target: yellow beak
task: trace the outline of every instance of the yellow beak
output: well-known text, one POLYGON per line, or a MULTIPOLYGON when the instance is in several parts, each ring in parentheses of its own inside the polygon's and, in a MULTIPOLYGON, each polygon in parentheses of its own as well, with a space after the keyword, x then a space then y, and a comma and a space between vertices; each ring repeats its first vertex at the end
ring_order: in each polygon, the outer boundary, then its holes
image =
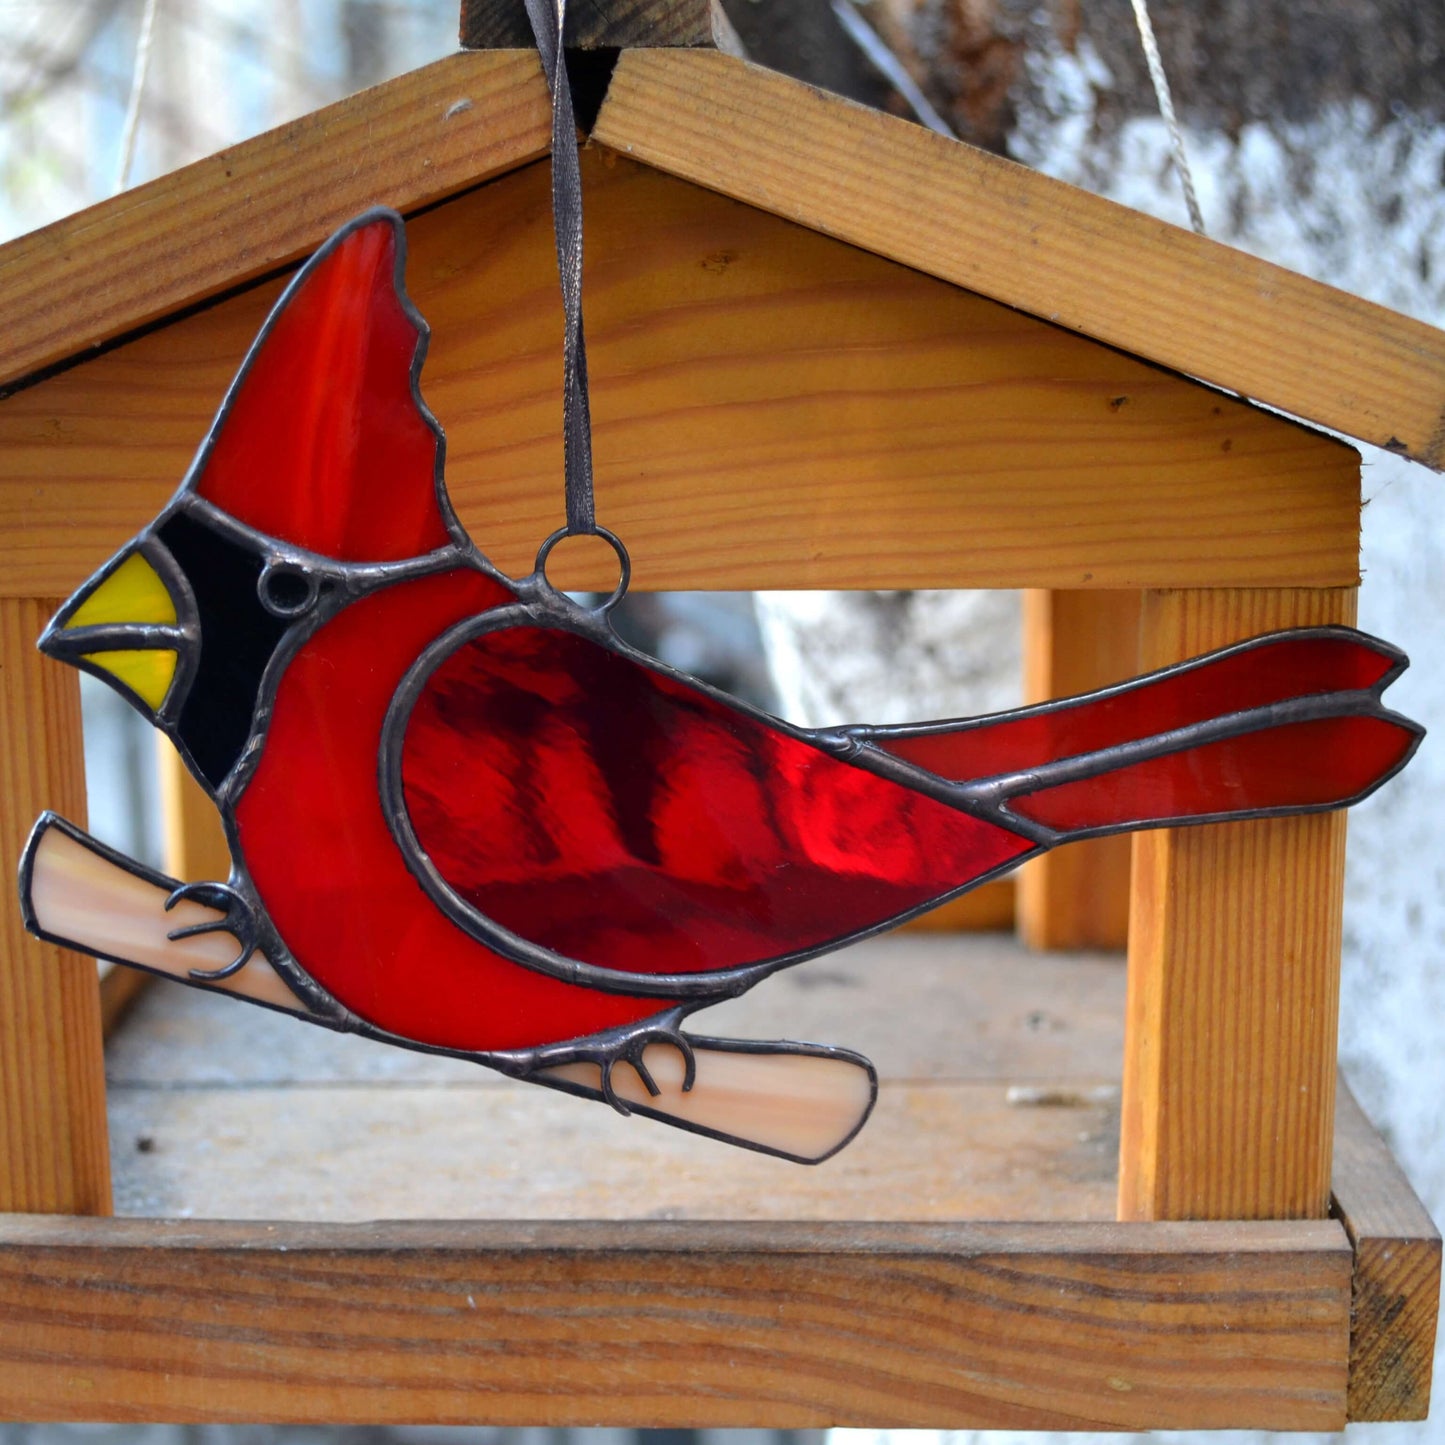
POLYGON ((154 712, 160 709, 172 685, 178 664, 177 639, 168 632, 177 627, 176 603, 162 578, 142 553, 133 550, 116 566, 80 590, 57 615, 39 643, 42 650, 61 659, 88 664, 90 668, 109 675, 154 712))
POLYGON ((80 654, 89 662, 113 675, 127 688, 138 696, 154 711, 159 710, 171 686, 178 660, 177 652, 172 649, 114 649, 108 651, 80 654))

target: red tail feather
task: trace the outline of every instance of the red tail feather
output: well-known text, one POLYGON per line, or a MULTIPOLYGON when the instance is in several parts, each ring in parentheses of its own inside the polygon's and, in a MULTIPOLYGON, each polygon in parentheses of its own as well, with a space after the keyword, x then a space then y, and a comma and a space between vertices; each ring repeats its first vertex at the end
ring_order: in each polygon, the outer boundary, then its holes
POLYGON ((1378 696, 1407 664, 1402 653, 1347 628, 1315 628, 1268 635, 1099 692, 970 722, 852 731, 860 740, 960 785, 960 801, 992 807, 1065 836, 1248 814, 1295 812, 1346 806, 1371 792, 1407 762, 1422 733, 1416 725, 1383 709, 1378 696))
POLYGON ((1345 716, 1286 724, 1169 753, 1089 777, 1013 796, 1009 810, 1065 834, 1249 813, 1291 812, 1341 807, 1367 794, 1405 764, 1419 735, 1394 721, 1372 716, 1345 716))

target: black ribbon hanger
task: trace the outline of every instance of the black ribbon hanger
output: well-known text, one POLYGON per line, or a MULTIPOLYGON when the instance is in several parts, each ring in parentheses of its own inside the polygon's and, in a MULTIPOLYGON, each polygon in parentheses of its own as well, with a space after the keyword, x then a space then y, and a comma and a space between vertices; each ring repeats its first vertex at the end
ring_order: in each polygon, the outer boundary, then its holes
POLYGON ((556 246, 565 317, 563 430, 566 521, 565 535, 596 535, 599 531, 595 517, 590 411, 581 297, 583 256, 582 197, 575 118, 563 42, 567 0, 528 0, 524 0, 552 97, 552 196, 556 246))

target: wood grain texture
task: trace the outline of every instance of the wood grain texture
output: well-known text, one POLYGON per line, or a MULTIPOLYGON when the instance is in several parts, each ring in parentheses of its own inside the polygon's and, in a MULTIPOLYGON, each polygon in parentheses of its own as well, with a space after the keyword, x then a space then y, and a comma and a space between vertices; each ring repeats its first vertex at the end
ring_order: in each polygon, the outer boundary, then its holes
POLYGON ((1438 1230, 1388 1150, 1341 1079, 1338 1091, 1333 1186, 1334 1212, 1346 1229, 1355 1253, 1348 1411, 1351 1421, 1423 1420, 1428 1416, 1441 1289, 1441 1238, 1438 1230))
POLYGON ((15 1216, 0 1222, 0 1413, 9 1418, 214 1420, 694 1426, 930 1425, 1052 1429, 1238 1425, 1336 1430, 1344 1422, 1350 1254, 1338 1223, 1124 1227, 1113 1225, 943 1226, 620 1224, 268 1226, 127 1221, 101 1226, 15 1216))
MULTIPOLYGON (((1328 1207, 1333 1129, 1346 814, 1338 813, 1141 832, 1134 841, 1120 1175, 1121 1219, 1320 1218, 1328 1207)), ((1277 627, 1354 622, 1354 591, 1239 591, 1146 593, 1141 618, 1141 668, 1155 668, 1277 627)))
POLYGON ((595 139, 641 160, 1166 365, 1436 466, 1445 465, 1445 333, 896 118, 874 112, 720 53, 671 51, 623 54, 593 133, 595 139))
MULTIPOLYGON (((614 156, 592 150, 583 159, 588 211, 587 315, 599 517, 628 541, 638 588, 1206 585, 1267 582, 1353 585, 1358 575, 1358 457, 1339 443, 948 285, 614 156)), ((462 518, 484 551, 510 573, 529 572, 539 541, 562 522, 559 307, 545 165, 518 171, 411 221, 408 284, 434 332, 421 385, 448 432, 447 482, 462 518)), ((231 377, 281 285, 273 280, 0 402, 0 590, 70 589, 154 514, 184 473, 231 377)), ((611 589, 612 554, 599 546, 606 568, 562 565, 554 575, 566 587, 611 589)))
MULTIPOLYGON (((712 6, 708 0, 593 0, 590 4, 572 6, 566 15, 565 45, 580 49, 647 46, 711 46, 713 42, 712 6)), ((529 47, 535 44, 522 0, 462 0, 459 37, 462 47, 482 49, 508 47, 529 47)))
POLYGON ((111 1207, 99 995, 94 961, 33 940, 24 932, 15 885, 20 854, 31 823, 45 807, 84 822, 85 797, 78 675, 40 656, 34 643, 59 602, 0 599, 0 788, 4 825, 0 829, 0 1052, 0 1210, 105 1215, 111 1207))
MULTIPOLYGON (((884 1089, 879 1115, 851 1149, 820 1169, 802 1170, 756 1156, 731 1156, 720 1174, 717 1147, 511 1083, 456 1061, 379 1049, 352 1037, 314 1033, 278 1016, 241 1010, 195 991, 161 986, 150 994, 110 1052, 119 1208, 171 1216, 221 1213, 272 1223, 265 1238, 292 1247, 307 1233, 301 1222, 464 1216, 472 1220, 668 1217, 710 1231, 708 1220, 932 1221, 949 1226, 979 1210, 994 1218, 1104 1219, 1112 1206, 1112 1146, 1074 1142, 1083 1133, 1100 1134, 1109 1091, 1098 1085, 1118 1059, 1123 969, 1109 961, 1028 954, 1006 939, 913 938, 884 938, 786 973, 708 1020, 724 1032, 759 1035, 786 1018, 788 1031, 857 1043, 878 1061, 884 1089)), ((1379 1142, 1345 1102, 1337 1121, 1336 1207, 1365 1239, 1428 1240, 1431 1230, 1379 1142)), ((1415 1370, 1429 1349, 1415 1329, 1417 1307, 1429 1276, 1395 1273, 1392 1305, 1368 1316, 1381 1330, 1373 1357, 1415 1370), (1403 1339, 1388 1333, 1396 1320, 1410 1328, 1403 1339)), ((1421 1395, 1396 1372, 1394 1407, 1414 1412, 1421 1395)), ((1354 1276, 1356 1359, 1361 1347, 1360 1274, 1354 1276)), ((1122 1382, 1116 1358, 1100 1366, 1122 1382)))
MULTIPOLYGON (((1129 591, 1049 591, 1032 589, 1024 592, 1024 702, 1034 703, 1077 694, 1137 676, 1140 593, 1129 591)), ((1131 836, 1119 835, 1060 847, 1025 865, 1018 875, 1018 930, 1025 945, 1037 949, 1125 949, 1128 937, 1131 836)))
POLYGON ((10 383, 294 261, 314 248, 341 223, 373 203, 413 210, 548 152, 551 108, 534 47, 519 51, 457 54, 334 104, 0 246, 0 383, 10 383))

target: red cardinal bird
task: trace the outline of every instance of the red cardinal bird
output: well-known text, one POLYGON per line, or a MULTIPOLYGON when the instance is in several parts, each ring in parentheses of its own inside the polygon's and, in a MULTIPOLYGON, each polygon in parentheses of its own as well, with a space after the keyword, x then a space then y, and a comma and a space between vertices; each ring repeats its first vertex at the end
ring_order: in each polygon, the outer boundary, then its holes
MULTIPOLYGON (((169 933, 176 940, 224 929, 242 944, 238 958, 191 981, 220 987, 262 953, 309 1019, 396 1043, 452 1054, 794 1158, 820 1158, 850 1138, 872 1105, 872 1066, 843 1050, 694 1038, 680 1027, 693 1010, 744 991, 772 971, 894 925, 1063 841, 1122 829, 1340 807, 1365 796, 1407 762, 1421 730, 1381 707, 1380 692, 1406 665, 1398 651, 1343 627, 1276 633, 1090 696, 971 721, 811 730, 792 726, 633 651, 612 632, 606 615, 552 589, 543 568, 519 581, 500 575, 460 528, 442 485, 443 435, 416 390, 428 329, 403 292, 404 234, 399 216, 376 210, 347 225, 296 275, 256 340, 182 486, 166 508, 59 611, 40 647, 111 682, 172 739, 223 815, 235 865, 228 882, 179 885, 121 859, 132 874, 222 913, 169 933), (687 1100, 700 1061, 772 1060, 764 1088, 802 1091, 805 1076, 842 1100, 821 1136, 804 1137, 687 1100)), ((31 927, 59 937, 38 906, 50 817, 37 830, 22 880, 31 927)))

